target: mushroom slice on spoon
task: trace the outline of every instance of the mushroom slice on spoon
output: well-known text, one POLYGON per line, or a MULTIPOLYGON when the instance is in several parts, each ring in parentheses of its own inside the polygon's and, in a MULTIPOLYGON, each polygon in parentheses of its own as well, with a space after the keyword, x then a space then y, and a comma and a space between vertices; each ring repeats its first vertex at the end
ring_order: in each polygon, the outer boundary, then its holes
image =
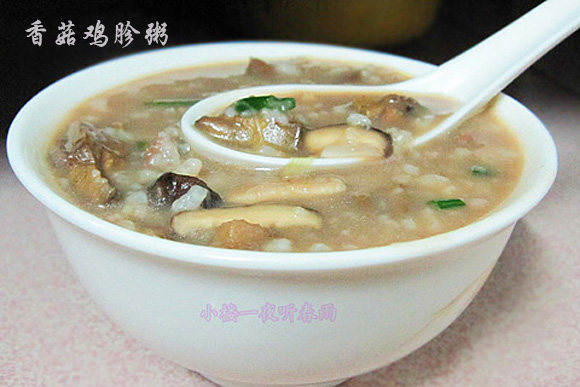
POLYGON ((374 128, 368 128, 343 124, 331 126, 308 131, 305 132, 303 138, 303 146, 305 151, 310 155, 316 155, 323 158, 330 157, 387 157, 391 155, 393 150, 392 143, 392 139, 390 135, 374 128))

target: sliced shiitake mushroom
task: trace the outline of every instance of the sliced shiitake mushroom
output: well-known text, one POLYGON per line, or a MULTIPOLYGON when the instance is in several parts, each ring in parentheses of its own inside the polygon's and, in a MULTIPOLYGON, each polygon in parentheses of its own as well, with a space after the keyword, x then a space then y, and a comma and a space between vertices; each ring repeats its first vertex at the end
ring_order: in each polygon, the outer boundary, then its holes
POLYGON ((318 229, 322 226, 322 217, 317 213, 299 206, 281 205, 255 205, 251 206, 230 208, 220 208, 181 212, 173 216, 171 223, 171 227, 175 233, 183 237, 194 234, 200 230, 209 229, 219 226, 224 223, 236 220, 242 220, 249 223, 259 225, 266 228, 272 227, 277 228, 302 227, 306 227, 318 229))
POLYGON ((66 166, 68 171, 68 178, 72 189, 78 194, 92 204, 99 205, 107 204, 118 195, 116 190, 109 178, 117 171, 123 168, 128 151, 127 143, 110 135, 103 129, 99 129, 87 122, 74 122, 69 128, 66 142, 62 143, 57 160, 61 167, 66 166))
POLYGON ((270 237, 274 234, 274 230, 255 224, 249 223, 243 220, 231 220, 233 221, 226 222, 217 227, 214 235, 210 243, 212 246, 233 249, 237 249, 252 250, 258 248, 270 237))
POLYGON ((84 163, 73 163, 69 169, 68 178, 72 189, 83 198, 92 204, 101 205, 108 203, 116 196, 117 191, 109 182, 106 178, 102 176, 100 170, 96 168, 94 164, 84 163))
POLYGON ((292 200, 325 196, 340 193, 346 191, 346 185, 339 177, 325 176, 324 177, 308 178, 287 180, 279 182, 272 182, 240 187, 233 190, 228 193, 226 199, 228 202, 242 204, 252 204, 271 201, 282 200, 292 200))
POLYGON ((293 123, 287 124, 282 124, 272 119, 268 119, 258 116, 242 117, 244 116, 235 116, 231 117, 223 115, 213 117, 205 116, 199 119, 195 124, 196 128, 207 134, 209 136, 226 144, 248 149, 256 150, 265 145, 270 146, 280 151, 292 153, 298 150, 301 132, 301 127, 297 124, 293 123))
POLYGON ((75 144, 74 148, 71 148, 71 152, 67 154, 68 179, 73 190, 83 198, 92 204, 99 205, 107 204, 117 195, 117 191, 107 178, 99 167, 99 161, 86 138, 75 144))
POLYGON ((392 139, 390 135, 374 128, 366 128, 344 124, 342 125, 337 125, 311 130, 304 133, 302 146, 308 154, 324 157, 389 157, 392 153, 393 149, 392 144, 392 139))
POLYGON ((219 206, 222 201, 221 196, 214 191, 202 180, 196 177, 188 175, 183 175, 169 172, 160 176, 152 186, 148 189, 147 194, 148 202, 151 207, 158 208, 163 208, 171 206, 174 201, 185 195, 190 188, 194 186, 200 186, 209 192, 201 204, 202 208, 213 208, 219 206))
POLYGON ((408 97, 394 94, 390 94, 380 99, 373 99, 369 97, 362 97, 357 99, 354 103, 355 108, 362 114, 368 116, 386 126, 399 125, 403 125, 407 118, 420 116, 426 113, 426 109, 415 100, 408 97))
POLYGON ((106 130, 98 128, 87 122, 82 122, 80 125, 80 130, 85 133, 93 151, 98 153, 102 150, 119 157, 124 157, 128 154, 129 145, 127 142, 117 138, 107 133, 106 130))
POLYGON ((275 78, 277 74, 276 70, 273 66, 262 60, 255 58, 251 58, 245 72, 246 75, 251 76, 257 77, 263 79, 270 79, 275 78))

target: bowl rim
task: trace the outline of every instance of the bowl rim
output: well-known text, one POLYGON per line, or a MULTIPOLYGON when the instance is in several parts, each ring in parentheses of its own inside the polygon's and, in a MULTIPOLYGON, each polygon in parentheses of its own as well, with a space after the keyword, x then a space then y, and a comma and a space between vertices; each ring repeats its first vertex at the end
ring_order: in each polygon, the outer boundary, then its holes
MULTIPOLYGON (((527 112, 540 125, 535 134, 542 137, 547 161, 545 172, 537 180, 536 184, 529 189, 515 202, 463 227, 427 238, 362 249, 326 252, 269 252, 226 249, 185 243, 147 235, 118 226, 85 211, 54 192, 29 164, 23 150, 25 126, 21 124, 28 112, 49 90, 60 87, 69 79, 103 67, 137 59, 146 60, 171 53, 220 48, 222 52, 231 47, 265 49, 274 46, 279 49, 287 47, 315 50, 336 50, 354 54, 359 53, 379 55, 385 58, 387 66, 389 60, 423 66, 427 69, 435 66, 425 62, 370 50, 322 44, 291 42, 251 41, 195 44, 151 50, 121 57, 99 63, 73 73, 53 83, 38 93, 21 108, 10 125, 7 140, 7 151, 9 162, 16 176, 29 192, 47 208, 70 223, 107 241, 144 253, 167 259, 206 266, 269 271, 322 271, 365 267, 396 263, 439 254, 492 236, 513 224, 527 213, 545 196, 555 179, 557 168, 557 155, 554 141, 541 121, 531 111, 514 99, 503 94, 500 98, 527 112)), ((165 70, 181 68, 173 66, 165 70)), ((207 63, 223 62, 208 60, 207 63)), ((315 58, 317 55, 303 54, 315 58)), ((139 77, 124 80, 128 82, 139 77)))

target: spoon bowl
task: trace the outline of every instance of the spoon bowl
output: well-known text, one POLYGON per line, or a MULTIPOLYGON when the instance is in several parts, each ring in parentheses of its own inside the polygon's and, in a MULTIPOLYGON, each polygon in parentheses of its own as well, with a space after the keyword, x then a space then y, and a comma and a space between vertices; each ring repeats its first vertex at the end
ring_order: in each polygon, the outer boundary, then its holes
MULTIPOLYGON (((306 92, 325 94, 352 94, 385 96, 393 93, 412 98, 429 110, 432 115, 449 115, 429 131, 414 139, 414 146, 423 144, 455 127, 480 110, 509 83, 552 48, 580 27, 580 2, 576 0, 547 0, 506 27, 470 49, 445 63, 426 75, 395 84, 375 86, 333 85, 272 85, 240 89, 218 94, 196 103, 182 116, 181 127, 185 137, 198 151, 208 157, 224 162, 240 163, 257 168, 271 169, 284 167, 290 162, 291 158, 266 156, 236 150, 220 145, 196 129, 195 122, 202 117, 218 114, 237 100, 252 96, 274 95, 278 97, 286 97, 306 92)), ((311 164, 313 168, 344 166, 359 162, 365 158, 315 158, 311 164)))
MULTIPOLYGON (((290 96, 305 92, 330 94, 335 93, 343 94, 348 93, 380 96, 395 93, 400 90, 397 86, 404 87, 407 82, 396 83, 395 87, 383 86, 356 86, 295 84, 271 85, 239 89, 223 93, 201 100, 186 111, 182 118, 181 125, 185 137, 199 152, 212 159, 224 162, 239 162, 251 167, 268 169, 281 168, 287 165, 291 159, 284 157, 267 156, 240 151, 219 144, 195 128, 195 122, 204 116, 218 114, 234 102, 247 97, 273 94, 279 97, 290 96)), ((362 161, 363 157, 352 157, 348 158, 313 158, 311 166, 322 168, 326 167, 345 166, 362 161)), ((447 114, 457 102, 449 99, 433 97, 433 101, 441 100, 440 104, 432 106, 439 108, 439 114, 447 114)))

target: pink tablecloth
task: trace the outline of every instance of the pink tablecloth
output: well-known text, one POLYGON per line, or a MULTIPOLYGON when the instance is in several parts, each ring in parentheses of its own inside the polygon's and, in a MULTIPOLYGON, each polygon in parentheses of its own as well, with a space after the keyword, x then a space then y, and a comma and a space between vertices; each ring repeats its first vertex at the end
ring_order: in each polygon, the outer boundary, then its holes
MULTIPOLYGON (((346 382, 345 386, 402 386, 499 385, 580 386, 580 196, 580 98, 554 86, 540 76, 528 73, 509 90, 543 119, 555 137, 560 154, 560 171, 555 185, 544 201, 518 224, 510 241, 498 264, 480 293, 458 320, 431 342, 395 364, 346 382)), ((125 334, 108 320, 89 298, 76 279, 55 239, 42 206, 26 193, 12 174, 2 152, 0 163, 0 386, 84 385, 109 386, 214 385, 195 373, 162 359, 125 334)))

